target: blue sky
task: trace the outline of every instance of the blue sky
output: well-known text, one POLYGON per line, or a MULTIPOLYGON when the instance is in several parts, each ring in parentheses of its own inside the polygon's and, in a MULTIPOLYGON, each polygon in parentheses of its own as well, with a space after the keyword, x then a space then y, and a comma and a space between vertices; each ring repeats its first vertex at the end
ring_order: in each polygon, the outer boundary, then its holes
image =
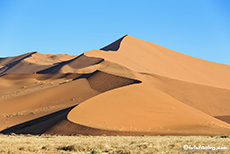
POLYGON ((37 51, 44 54, 49 53, 59 54, 64 53, 76 55, 89 50, 98 49, 112 42, 126 34, 148 41, 155 43, 173 50, 193 56, 212 61, 221 63, 230 64, 230 2, 226 0, 132 0, 61 0, 0 0, 0 57, 13 56, 33 51, 37 51))

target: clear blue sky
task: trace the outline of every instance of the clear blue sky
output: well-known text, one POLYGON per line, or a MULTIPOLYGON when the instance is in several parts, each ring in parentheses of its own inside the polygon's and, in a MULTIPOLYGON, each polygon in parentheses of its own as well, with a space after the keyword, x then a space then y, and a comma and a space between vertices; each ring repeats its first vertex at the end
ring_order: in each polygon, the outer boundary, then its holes
POLYGON ((94 49, 98 49, 127 34, 144 40, 149 41, 186 54, 215 62, 230 64, 230 0, 113 0, 24 0, 0 0, 0 57, 13 56, 33 51, 37 51, 44 54, 49 53, 64 53, 76 55, 94 49))

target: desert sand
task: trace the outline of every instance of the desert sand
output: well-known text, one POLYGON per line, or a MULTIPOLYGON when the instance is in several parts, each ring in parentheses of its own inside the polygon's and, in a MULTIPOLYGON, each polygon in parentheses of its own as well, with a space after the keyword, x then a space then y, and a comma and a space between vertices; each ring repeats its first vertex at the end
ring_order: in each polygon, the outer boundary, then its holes
POLYGON ((21 134, 30 134, 39 135, 43 134, 72 135, 80 134, 87 135, 161 135, 230 135, 230 66, 228 65, 211 62, 174 51, 150 42, 144 41, 127 35, 114 42, 98 50, 89 51, 77 56, 67 55, 66 54, 58 55, 49 54, 45 55, 37 52, 28 53, 20 56, 10 57, 0 59, 0 133, 8 134, 12 133, 21 134))

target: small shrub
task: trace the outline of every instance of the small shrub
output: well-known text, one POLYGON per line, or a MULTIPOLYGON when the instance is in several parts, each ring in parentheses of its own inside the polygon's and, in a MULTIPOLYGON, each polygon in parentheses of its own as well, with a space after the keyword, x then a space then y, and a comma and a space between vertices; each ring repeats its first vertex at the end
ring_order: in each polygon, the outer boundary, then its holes
POLYGON ((70 145, 66 146, 62 146, 57 148, 57 150, 71 151, 74 151, 75 150, 74 145, 70 145))
POLYGON ((42 146, 41 149, 43 150, 47 150, 47 147, 46 146, 42 146))
POLYGON ((99 149, 95 149, 91 151, 91 154, 101 154, 102 153, 99 149))
POLYGON ((19 150, 25 150, 25 148, 24 147, 20 147, 20 148, 17 149, 19 150))
POLYGON ((141 137, 145 137, 145 135, 141 135, 141 137))
POLYGON ((223 135, 225 136, 220 136, 220 138, 230 138, 230 136, 229 136, 223 135))

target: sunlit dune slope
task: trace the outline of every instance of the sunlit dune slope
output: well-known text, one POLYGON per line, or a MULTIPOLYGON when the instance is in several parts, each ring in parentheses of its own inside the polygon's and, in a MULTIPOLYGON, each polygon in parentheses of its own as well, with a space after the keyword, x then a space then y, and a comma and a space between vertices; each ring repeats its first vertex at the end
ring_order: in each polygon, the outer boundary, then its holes
POLYGON ((125 131, 135 131, 158 132, 166 132, 170 133, 177 132, 183 133, 206 134, 230 133, 230 125, 214 118, 182 103, 160 91, 143 83, 137 85, 133 85, 113 90, 102 94, 88 100, 78 106, 69 113, 68 118, 71 121, 75 123, 90 127, 108 130, 125 131))
POLYGON ((117 63, 130 69, 139 72, 156 74, 167 77, 195 83, 224 88, 230 89, 230 66, 207 61, 186 55, 180 53, 166 48, 153 43, 141 40, 128 35, 121 39, 119 44, 117 43, 115 44, 119 46, 116 51, 112 50, 116 47, 111 47, 110 51, 108 45, 105 52, 102 47, 102 50, 93 50, 85 53, 86 56, 99 57, 109 61, 117 63))
POLYGON ((62 62, 54 66, 37 72, 37 73, 41 74, 64 73, 76 73, 76 70, 98 64, 104 60, 101 58, 88 57, 83 54, 78 56, 77 57, 67 61, 62 62))
POLYGON ((157 75, 146 74, 145 76, 151 85, 171 96, 184 103, 201 111, 213 116, 223 116, 230 115, 230 90, 228 89, 223 89, 214 87, 187 82, 168 78, 157 75))

